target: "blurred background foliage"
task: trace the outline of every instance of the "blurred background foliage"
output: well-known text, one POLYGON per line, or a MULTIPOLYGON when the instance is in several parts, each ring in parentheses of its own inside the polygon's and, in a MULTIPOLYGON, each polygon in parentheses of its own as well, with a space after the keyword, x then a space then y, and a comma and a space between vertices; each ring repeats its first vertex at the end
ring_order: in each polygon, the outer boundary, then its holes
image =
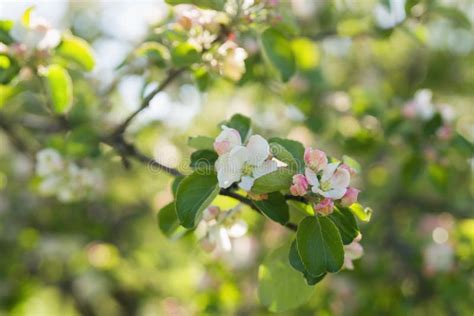
MULTIPOLYGON (((266 136, 288 137, 322 149, 335 156, 349 155, 357 159, 363 167, 356 186, 362 190, 360 200, 374 209, 371 224, 361 226, 365 256, 355 262, 355 271, 343 271, 320 282, 308 303, 283 315, 469 315, 474 311, 474 221, 472 217, 474 117, 474 39, 472 31, 474 4, 467 0, 408 0, 405 5, 406 17, 391 28, 377 21, 376 1, 339 0, 335 1, 279 0, 270 12, 262 13, 266 21, 235 21, 237 41, 247 51, 246 72, 237 84, 208 73, 187 73, 152 101, 151 106, 137 117, 125 135, 142 150, 165 164, 185 170, 192 150, 186 146, 187 136, 218 134, 218 123, 239 112, 252 118, 256 132, 266 136), (256 35, 264 25, 273 25, 286 35, 283 50, 291 48, 296 60, 296 74, 284 84, 261 55, 256 35), (407 116, 404 110, 420 89, 431 89, 434 104, 449 105, 454 113, 447 135, 441 134, 442 122, 407 116)), ((74 107, 68 117, 75 129, 66 133, 49 124, 37 86, 28 73, 17 87, 21 92, 2 104, 0 144, 0 315, 270 315, 258 301, 256 291, 258 265, 269 251, 291 240, 293 234, 244 208, 241 213, 249 225, 249 235, 234 241, 232 252, 217 257, 204 252, 191 234, 178 241, 169 240, 157 230, 156 213, 172 199, 170 176, 134 161, 125 169, 120 157, 106 145, 99 143, 99 136, 111 130, 139 105, 142 95, 165 76, 159 61, 144 63, 134 61, 130 54, 145 39, 167 43, 163 27, 171 17, 168 5, 160 1, 36 1, 6 1, 0 5, 0 18, 17 20, 28 6, 35 3, 38 14, 48 18, 54 26, 88 40, 96 54, 96 68, 90 75, 71 69, 74 86, 74 107), (99 169, 104 181, 91 198, 67 203, 39 195, 32 154, 45 147, 57 148, 65 157, 81 166, 99 169)), ((214 204, 229 209, 237 202, 221 196, 214 204)))

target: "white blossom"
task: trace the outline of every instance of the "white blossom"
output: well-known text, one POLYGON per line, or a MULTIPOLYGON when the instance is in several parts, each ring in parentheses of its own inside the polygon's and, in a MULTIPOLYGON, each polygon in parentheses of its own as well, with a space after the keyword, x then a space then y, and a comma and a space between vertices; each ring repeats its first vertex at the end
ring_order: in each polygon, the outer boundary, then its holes
POLYGON ((388 7, 380 3, 375 7, 374 12, 375 18, 377 25, 383 29, 389 29, 394 27, 398 24, 402 22, 406 17, 405 8, 405 0, 389 0, 388 7))
POLYGON ((216 162, 215 166, 217 171, 219 186, 223 188, 228 188, 235 182, 241 180, 238 186, 247 191, 251 189, 255 180, 256 179, 277 169, 277 163, 273 160, 267 160, 270 154, 270 148, 268 143, 261 135, 254 135, 250 137, 246 146, 238 145, 234 146, 230 151, 220 156, 216 162))
POLYGON ((350 182, 350 175, 347 170, 342 168, 338 168, 339 162, 327 164, 322 170, 321 178, 319 181, 315 172, 309 168, 305 168, 305 175, 310 185, 312 185, 312 191, 321 195, 326 198, 339 199, 343 197, 346 192, 348 186, 350 182))
POLYGON ((31 15, 28 24, 22 21, 15 23, 10 33, 14 40, 25 45, 27 50, 31 51, 34 50, 46 50, 54 48, 60 43, 61 35, 59 31, 51 27, 49 23, 43 18, 31 15))

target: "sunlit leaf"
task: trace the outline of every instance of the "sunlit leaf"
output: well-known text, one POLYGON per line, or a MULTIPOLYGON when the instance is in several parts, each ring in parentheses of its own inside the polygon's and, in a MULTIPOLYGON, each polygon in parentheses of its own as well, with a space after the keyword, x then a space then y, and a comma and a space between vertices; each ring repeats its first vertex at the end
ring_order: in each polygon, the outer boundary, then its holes
POLYGON ((95 60, 93 50, 87 42, 81 38, 72 35, 64 36, 60 44, 57 48, 58 55, 62 57, 68 61, 80 67, 82 70, 89 71, 93 70, 95 64, 95 60))
POLYGON ((289 246, 285 246, 277 249, 265 258, 259 269, 258 277, 259 281, 258 290, 259 301, 272 312, 281 312, 295 308, 307 302, 314 292, 314 287, 307 285, 302 274, 291 267, 288 260, 289 246))
POLYGON ((182 67, 189 66, 200 61, 201 57, 199 53, 196 48, 192 45, 186 42, 179 44, 172 48, 171 53, 172 61, 174 65, 178 67, 182 67))
POLYGON ((353 203, 348 209, 356 216, 362 221, 367 222, 369 222, 371 218, 372 213, 372 209, 370 208, 365 208, 361 205, 358 203, 353 203))
POLYGON ((43 70, 42 74, 46 80, 46 84, 54 112, 59 114, 63 114, 69 111, 72 105, 73 98, 72 85, 72 81, 68 73, 62 66, 56 64, 52 64, 43 70))

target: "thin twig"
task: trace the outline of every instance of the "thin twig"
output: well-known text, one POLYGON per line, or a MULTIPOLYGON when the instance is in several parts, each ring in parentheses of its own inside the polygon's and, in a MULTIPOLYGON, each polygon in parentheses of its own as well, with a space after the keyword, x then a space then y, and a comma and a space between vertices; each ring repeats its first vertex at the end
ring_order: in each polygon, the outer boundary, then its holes
POLYGON ((123 123, 118 126, 112 134, 112 138, 113 137, 121 136, 125 131, 128 126, 135 117, 142 111, 149 106, 151 101, 157 94, 161 92, 176 78, 186 69, 184 68, 180 68, 178 69, 171 69, 168 74, 168 75, 160 85, 149 93, 143 100, 139 108, 127 117, 123 123))
MULTIPOLYGON (((165 172, 174 177, 183 176, 181 172, 174 168, 169 167, 162 164, 152 158, 147 156, 141 152, 134 146, 125 142, 122 137, 118 142, 103 141, 105 142, 117 150, 118 153, 123 157, 129 157, 146 164, 151 167, 159 169, 165 172)), ((262 215, 262 213, 255 205, 250 199, 228 189, 221 189, 219 193, 221 195, 230 197, 237 200, 243 204, 247 205, 253 210, 262 215)), ((297 229, 297 225, 293 223, 286 223, 284 226, 294 231, 298 230, 297 229)))

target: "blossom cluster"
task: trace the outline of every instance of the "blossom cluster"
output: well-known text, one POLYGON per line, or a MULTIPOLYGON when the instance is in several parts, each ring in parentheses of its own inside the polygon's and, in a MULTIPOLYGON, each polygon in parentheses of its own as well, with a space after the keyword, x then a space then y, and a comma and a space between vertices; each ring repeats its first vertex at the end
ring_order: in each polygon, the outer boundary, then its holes
POLYGON ((235 81, 240 80, 245 71, 245 60, 248 56, 247 52, 235 42, 235 33, 226 34, 225 41, 218 46, 217 49, 212 49, 213 45, 221 35, 221 28, 230 22, 229 16, 224 12, 206 9, 200 9, 192 5, 175 5, 174 10, 176 21, 173 25, 175 29, 186 32, 188 37, 187 43, 192 45, 197 51, 203 53, 203 59, 208 67, 222 76, 230 80, 235 81))
MULTIPOLYGON (((278 169, 279 161, 271 155, 269 143, 261 135, 253 135, 249 137, 248 141, 244 144, 238 131, 222 125, 222 131, 215 140, 214 148, 219 156, 215 164, 219 186, 223 188, 228 188, 233 184, 237 182, 240 188, 250 193, 255 180, 278 169)), ((326 152, 308 147, 305 151, 304 156, 305 168, 304 174, 300 173, 294 175, 292 184, 288 189, 293 196, 307 196, 309 201, 313 202, 315 212, 327 215, 333 211, 335 201, 339 201, 342 206, 350 206, 357 201, 359 190, 349 186, 351 178, 355 174, 355 170, 344 163, 338 162, 329 162, 326 152)))
POLYGON ((351 178, 355 174, 355 170, 344 163, 338 162, 329 162, 327 155, 324 151, 307 147, 304 154, 305 168, 304 174, 297 174, 293 176, 293 183, 290 188, 291 195, 300 196, 307 196, 313 201, 313 205, 315 212, 327 215, 333 211, 335 201, 339 199, 341 206, 349 206, 356 202, 360 191, 357 189, 349 186, 351 178))
POLYGON ((418 119, 422 121, 430 121, 438 112, 442 120, 442 125, 437 129, 436 134, 441 140, 449 140, 453 134, 452 124, 455 118, 455 112, 451 106, 444 104, 434 104, 432 100, 432 91, 428 89, 423 89, 416 92, 414 98, 406 103, 403 108, 402 111, 403 116, 408 119, 418 119))
POLYGON ((71 202, 86 198, 89 194, 94 194, 101 191, 103 187, 103 181, 102 176, 98 171, 81 168, 74 163, 66 160, 55 150, 51 148, 47 148, 38 152, 36 156, 36 173, 41 180, 38 187, 39 192, 46 196, 56 196, 62 202, 71 202))
POLYGON ((44 57, 48 55, 50 50, 58 46, 61 40, 61 35, 60 31, 52 27, 45 19, 34 14, 28 9, 22 20, 15 23, 9 33, 15 42, 9 47, 4 49, 10 54, 18 58, 28 58, 34 55, 38 57, 44 57))
POLYGON ((235 208, 228 211, 222 211, 218 206, 209 206, 203 213, 202 219, 197 228, 196 233, 200 240, 201 247, 206 251, 210 252, 215 251, 220 253, 232 251, 232 245, 231 238, 233 239, 243 237, 247 232, 248 226, 246 222, 239 218, 238 214, 239 208, 235 208))

